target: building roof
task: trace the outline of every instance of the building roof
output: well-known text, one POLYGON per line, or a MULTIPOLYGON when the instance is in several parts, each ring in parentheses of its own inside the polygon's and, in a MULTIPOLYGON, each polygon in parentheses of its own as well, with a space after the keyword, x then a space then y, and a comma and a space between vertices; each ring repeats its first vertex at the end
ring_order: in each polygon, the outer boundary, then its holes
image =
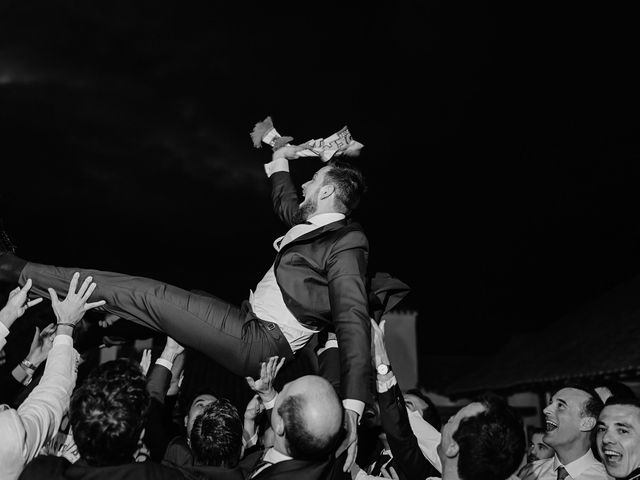
POLYGON ((620 379, 638 376, 640 372, 640 275, 615 288, 581 308, 549 324, 540 331, 512 337, 502 349, 475 368, 468 369, 465 374, 454 380, 445 387, 445 393, 451 396, 463 396, 490 390, 506 393, 528 390, 547 390, 568 381, 586 379, 615 378, 620 379))

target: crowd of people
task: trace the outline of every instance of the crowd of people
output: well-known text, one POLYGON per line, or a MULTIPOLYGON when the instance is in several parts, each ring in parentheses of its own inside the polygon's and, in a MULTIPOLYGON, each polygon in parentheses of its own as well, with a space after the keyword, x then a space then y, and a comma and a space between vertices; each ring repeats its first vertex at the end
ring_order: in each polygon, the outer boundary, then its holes
POLYGON ((364 480, 374 478, 468 480, 551 480, 640 479, 640 403, 632 391, 620 384, 566 384, 556 391, 544 411, 545 429, 527 434, 521 415, 500 394, 488 393, 470 401, 442 424, 434 403, 419 389, 401 391, 384 342, 384 315, 406 295, 408 286, 388 274, 368 272, 368 240, 361 225, 351 219, 366 186, 361 172, 341 159, 331 159, 302 188, 304 199, 300 202, 289 171, 289 162, 314 143, 298 146, 286 145, 276 148, 264 169, 271 182, 274 210, 290 230, 274 242, 275 259, 243 305, 237 307, 203 291, 187 291, 155 280, 123 274, 32 263, 18 256, 5 231, 0 232, 0 282, 12 288, 0 313, 0 352, 4 352, 0 388, 0 480, 9 479, 347 479, 364 480), (115 360, 101 361, 96 353, 108 340, 96 332, 115 324, 139 327, 162 340, 162 351, 124 352, 115 360), (52 317, 36 322, 29 313, 49 307, 42 298, 50 299, 52 317), (229 382, 213 376, 209 381, 193 380, 213 368, 223 369, 229 382))

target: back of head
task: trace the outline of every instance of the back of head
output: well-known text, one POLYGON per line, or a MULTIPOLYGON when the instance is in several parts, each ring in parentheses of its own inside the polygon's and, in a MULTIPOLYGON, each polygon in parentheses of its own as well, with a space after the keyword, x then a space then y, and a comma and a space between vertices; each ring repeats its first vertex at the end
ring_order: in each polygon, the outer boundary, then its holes
POLYGON ((458 473, 460 478, 464 480, 485 480, 506 479, 516 471, 524 456, 526 445, 524 429, 522 419, 515 410, 507 405, 506 401, 499 397, 490 395, 477 399, 487 409, 477 415, 463 419, 453 437, 459 446, 458 473))
POLYGON ((146 389, 146 379, 138 363, 132 360, 122 358, 101 364, 91 371, 81 386, 76 389, 72 396, 69 413, 71 427, 80 456, 89 464, 95 466, 115 465, 132 462, 145 421, 149 403, 149 395, 146 389))
POLYGON ((277 413, 282 419, 287 450, 292 458, 310 460, 324 458, 336 448, 341 432, 343 412, 341 403, 333 387, 328 381, 321 377, 313 375, 306 375, 286 385, 280 394, 284 397, 277 406, 277 413))
POLYGON ((363 174, 357 168, 345 161, 337 159, 332 161, 328 164, 331 168, 325 175, 325 183, 331 182, 335 185, 337 199, 344 209, 343 214, 348 215, 357 208, 363 195, 367 189, 363 174))
POLYGON ((631 388, 622 382, 613 380, 606 380, 595 384, 595 390, 598 394, 603 402, 606 402, 609 397, 613 396, 623 398, 636 398, 635 394, 631 388))
POLYGON ((220 466, 231 468, 237 465, 241 453, 243 425, 237 410, 227 399, 221 398, 206 406, 202 412, 195 420, 190 435, 190 445, 197 465, 220 466))

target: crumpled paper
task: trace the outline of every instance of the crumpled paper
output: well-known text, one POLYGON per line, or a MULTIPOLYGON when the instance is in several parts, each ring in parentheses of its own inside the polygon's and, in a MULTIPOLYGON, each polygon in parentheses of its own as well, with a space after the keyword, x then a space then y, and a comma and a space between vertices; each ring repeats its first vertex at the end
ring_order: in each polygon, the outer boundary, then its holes
MULTIPOLYGON (((332 135, 317 142, 313 148, 308 148, 299 152, 298 155, 302 157, 319 157, 322 161, 326 162, 335 156, 359 156, 363 144, 354 140, 346 125, 340 130, 332 135)), ((263 143, 272 147, 274 151, 286 145, 290 145, 294 137, 280 135, 276 130, 269 115, 263 121, 256 123, 253 130, 250 135, 255 148, 261 148, 263 143)))

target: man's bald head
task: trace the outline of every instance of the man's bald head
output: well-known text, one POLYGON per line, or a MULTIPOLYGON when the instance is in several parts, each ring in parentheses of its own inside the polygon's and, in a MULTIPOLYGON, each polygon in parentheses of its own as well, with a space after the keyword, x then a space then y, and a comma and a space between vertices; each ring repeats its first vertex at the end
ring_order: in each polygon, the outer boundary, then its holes
POLYGON ((314 375, 308 375, 299 378, 285 385, 278 397, 272 413, 272 426, 276 435, 275 448, 281 452, 297 459, 316 459, 324 456, 334 449, 341 431, 343 416, 343 411, 341 403, 332 385, 324 378, 314 375))

